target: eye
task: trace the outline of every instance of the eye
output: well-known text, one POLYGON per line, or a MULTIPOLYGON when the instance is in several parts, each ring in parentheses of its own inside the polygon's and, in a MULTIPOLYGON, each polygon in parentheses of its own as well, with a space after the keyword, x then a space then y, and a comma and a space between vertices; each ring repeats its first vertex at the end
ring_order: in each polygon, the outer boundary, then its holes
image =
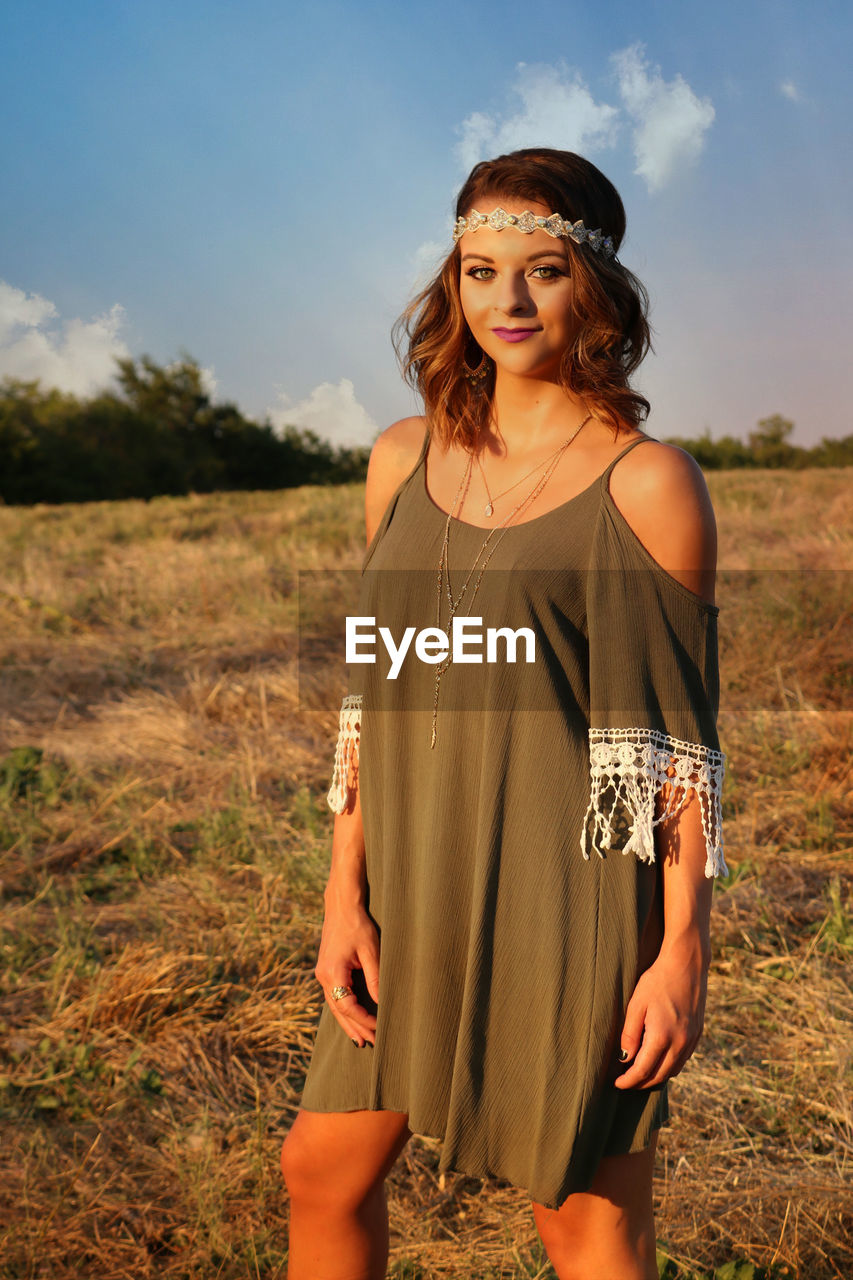
POLYGON ((533 268, 532 274, 537 278, 545 280, 552 280, 565 277, 568 273, 555 265, 549 264, 542 264, 533 268))
POLYGON ((494 274, 493 268, 482 266, 476 266, 466 270, 466 275, 475 280, 484 280, 492 278, 494 274))

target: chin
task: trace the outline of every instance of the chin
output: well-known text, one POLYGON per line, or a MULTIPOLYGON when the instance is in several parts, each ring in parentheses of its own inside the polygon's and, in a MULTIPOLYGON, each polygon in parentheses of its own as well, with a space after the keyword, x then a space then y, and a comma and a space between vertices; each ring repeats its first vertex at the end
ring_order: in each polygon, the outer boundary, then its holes
POLYGON ((542 381, 559 381, 559 374, 560 362, 537 363, 496 359, 492 356, 497 369, 501 369, 505 372, 518 377, 526 377, 542 381))

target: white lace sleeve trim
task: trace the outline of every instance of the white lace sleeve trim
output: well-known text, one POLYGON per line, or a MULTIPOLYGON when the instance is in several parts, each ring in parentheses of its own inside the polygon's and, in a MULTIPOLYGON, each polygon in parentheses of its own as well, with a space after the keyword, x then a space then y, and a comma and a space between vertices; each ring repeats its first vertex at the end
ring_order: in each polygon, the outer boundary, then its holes
POLYGON ((343 700, 340 711, 338 737, 335 752, 333 773, 327 801, 333 812, 341 814, 348 810, 350 798, 355 790, 355 777, 357 773, 360 738, 362 707, 362 695, 348 695, 343 700))
POLYGON ((683 808, 691 792, 697 792, 706 847, 705 877, 728 874, 723 852, 721 801, 725 756, 718 750, 674 738, 657 730, 636 728, 620 729, 589 728, 591 792, 581 834, 582 853, 588 860, 587 827, 592 817, 592 847, 602 858, 614 839, 613 820, 620 800, 631 817, 630 837, 623 851, 650 863, 655 862, 654 827, 683 808), (670 786, 661 813, 655 818, 655 799, 666 783, 670 786))

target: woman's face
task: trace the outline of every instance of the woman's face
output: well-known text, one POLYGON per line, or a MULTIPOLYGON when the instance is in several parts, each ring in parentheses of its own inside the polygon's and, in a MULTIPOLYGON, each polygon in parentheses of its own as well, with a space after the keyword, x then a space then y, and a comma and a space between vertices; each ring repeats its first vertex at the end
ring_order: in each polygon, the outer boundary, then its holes
MULTIPOLYGON (((476 341, 498 368, 514 374, 556 381, 563 353, 574 340, 578 326, 572 307, 573 288, 566 242, 540 230, 527 235, 510 226, 500 232, 483 225, 474 232, 465 232, 458 242, 461 255, 460 296, 464 316, 476 341)), ((529 208, 535 215, 548 216, 554 211, 543 206, 508 197, 502 200, 482 201, 484 213, 499 205, 509 213, 520 214, 529 208)))

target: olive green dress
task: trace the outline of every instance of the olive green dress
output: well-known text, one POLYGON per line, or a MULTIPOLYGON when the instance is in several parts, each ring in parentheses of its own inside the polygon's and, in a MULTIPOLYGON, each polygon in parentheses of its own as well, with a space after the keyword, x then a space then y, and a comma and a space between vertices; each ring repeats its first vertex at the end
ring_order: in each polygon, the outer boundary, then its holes
MULTIPOLYGON (((655 860, 656 801, 666 780, 670 809, 698 795, 707 843, 707 875, 724 872, 719 799, 724 765, 717 736, 717 611, 661 569, 632 531, 610 496, 607 480, 618 458, 586 490, 547 513, 493 536, 491 557, 474 594, 475 572, 458 609, 488 627, 528 628, 535 637, 535 661, 519 641, 513 663, 499 640, 496 662, 452 662, 440 680, 435 745, 431 746, 436 668, 409 650, 394 681, 384 645, 375 645, 376 663, 352 665, 330 804, 340 810, 348 798, 346 752, 357 757, 371 914, 380 932, 380 986, 375 1047, 356 1048, 324 1005, 301 1104, 309 1111, 384 1109, 407 1113, 413 1132, 442 1139, 441 1168, 509 1180, 549 1208, 590 1185, 601 1156, 640 1150, 667 1117, 666 1089, 623 1091, 614 1088, 622 1020, 638 976, 657 955, 663 931, 660 859, 655 860)), ((395 492, 363 560, 359 614, 389 628, 396 644, 405 629, 436 626, 438 566, 447 520, 425 489, 426 436, 417 464, 395 492)), ((453 519, 448 543, 451 587, 456 600, 489 530, 453 519)), ((352 984, 369 1004, 356 972, 352 984)), ((446 599, 440 625, 449 631, 446 599)))

